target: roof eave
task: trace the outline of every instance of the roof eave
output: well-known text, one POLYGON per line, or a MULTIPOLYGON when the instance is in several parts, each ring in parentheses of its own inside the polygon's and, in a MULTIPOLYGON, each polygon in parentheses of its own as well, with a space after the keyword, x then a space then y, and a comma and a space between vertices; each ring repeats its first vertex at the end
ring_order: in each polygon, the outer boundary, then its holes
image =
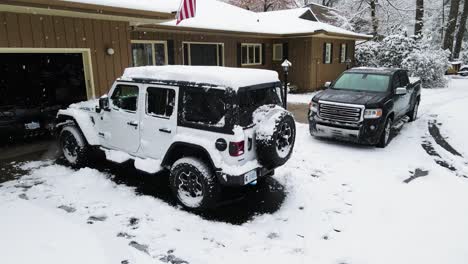
POLYGON ((108 6, 93 4, 81 3, 64 1, 56 0, 3 0, 1 4, 7 5, 23 7, 44 8, 64 11, 68 11, 100 15, 118 16, 127 17, 150 19, 166 20, 173 19, 175 15, 170 12, 161 12, 141 10, 117 7, 108 6))

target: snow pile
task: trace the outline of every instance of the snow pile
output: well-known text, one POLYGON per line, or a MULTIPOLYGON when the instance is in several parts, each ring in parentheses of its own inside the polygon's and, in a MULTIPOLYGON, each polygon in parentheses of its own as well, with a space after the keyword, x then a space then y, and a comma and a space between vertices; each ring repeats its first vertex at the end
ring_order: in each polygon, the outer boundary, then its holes
POLYGON ((122 79, 134 79, 138 78, 143 79, 151 79, 169 81, 175 81, 188 82, 198 84, 206 84, 215 85, 220 87, 236 89, 243 87, 266 83, 279 82, 278 75, 276 71, 256 69, 251 69, 211 66, 192 66, 170 65, 164 66, 150 66, 127 68, 124 72, 122 79))

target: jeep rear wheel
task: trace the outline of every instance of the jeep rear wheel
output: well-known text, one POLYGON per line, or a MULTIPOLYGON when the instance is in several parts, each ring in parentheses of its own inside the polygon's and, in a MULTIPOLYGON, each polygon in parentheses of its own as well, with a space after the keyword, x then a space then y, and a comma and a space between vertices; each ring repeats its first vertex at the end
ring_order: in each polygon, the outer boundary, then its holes
POLYGON ((87 143, 80 130, 74 125, 68 125, 63 127, 60 133, 59 138, 60 149, 63 155, 69 164, 73 166, 81 166, 85 164, 87 159, 88 149, 87 143))
POLYGON ((188 157, 190 158, 182 158, 175 162, 171 169, 170 180, 171 189, 178 202, 187 209, 196 210, 206 209, 215 207, 219 197, 220 191, 220 187, 215 176, 210 168, 205 163, 198 159, 188 157))
MULTIPOLYGON (((289 159, 292 153, 295 143, 296 129, 294 119, 289 113, 285 111, 280 115, 278 119, 274 121, 276 123, 271 136, 260 135, 256 134, 256 143, 258 158, 261 164, 267 168, 272 169, 282 165, 289 159)), ((266 126, 269 127, 268 122, 273 122, 268 120, 266 126)))

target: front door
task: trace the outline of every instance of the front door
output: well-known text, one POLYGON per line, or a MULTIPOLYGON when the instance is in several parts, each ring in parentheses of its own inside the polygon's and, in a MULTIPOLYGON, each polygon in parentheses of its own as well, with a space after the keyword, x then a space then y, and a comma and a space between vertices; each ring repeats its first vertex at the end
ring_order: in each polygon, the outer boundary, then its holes
POLYGON ((100 135, 103 136, 103 146, 108 148, 120 150, 129 153, 134 153, 139 149, 140 133, 139 110, 138 97, 140 87, 135 84, 130 85, 124 84, 117 84, 113 90, 109 101, 110 111, 103 111, 101 123, 100 135))
POLYGON ((178 96, 178 87, 158 85, 149 85, 144 87, 145 95, 145 108, 144 115, 142 111, 141 144, 141 152, 146 156, 155 159, 162 159, 173 141, 173 138, 176 133, 177 123, 177 109, 176 104, 178 96))

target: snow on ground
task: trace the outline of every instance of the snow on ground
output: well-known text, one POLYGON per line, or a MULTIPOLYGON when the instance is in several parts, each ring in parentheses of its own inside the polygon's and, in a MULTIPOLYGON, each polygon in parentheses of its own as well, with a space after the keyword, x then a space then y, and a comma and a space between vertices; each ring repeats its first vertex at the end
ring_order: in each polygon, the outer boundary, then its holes
POLYGON ((299 104, 308 104, 315 95, 321 91, 314 91, 316 92, 304 93, 298 93, 294 94, 292 93, 288 93, 287 101, 288 103, 299 104))
POLYGON ((136 194, 133 188, 115 183, 110 175, 88 168, 75 170, 48 162, 27 163, 22 166, 30 172, 18 180, 3 183, 0 189, 0 234, 0 254, 3 263, 185 263, 249 263, 412 263, 466 263, 468 259, 468 193, 467 164, 466 157, 455 157, 437 144, 428 131, 428 122, 438 121, 441 132, 452 146, 465 156, 468 144, 462 137, 468 133, 465 114, 468 110, 468 79, 453 79, 447 89, 424 90, 419 120, 406 126, 385 150, 311 138, 305 124, 297 124, 297 142, 292 159, 276 172, 275 179, 286 188, 287 196, 281 208, 274 213, 255 216, 252 220, 240 225, 205 220, 199 216, 181 210, 151 196, 136 194), (456 171, 450 170, 437 164, 438 159, 450 162, 456 171), (422 145, 430 145, 439 156, 430 156, 422 145))

